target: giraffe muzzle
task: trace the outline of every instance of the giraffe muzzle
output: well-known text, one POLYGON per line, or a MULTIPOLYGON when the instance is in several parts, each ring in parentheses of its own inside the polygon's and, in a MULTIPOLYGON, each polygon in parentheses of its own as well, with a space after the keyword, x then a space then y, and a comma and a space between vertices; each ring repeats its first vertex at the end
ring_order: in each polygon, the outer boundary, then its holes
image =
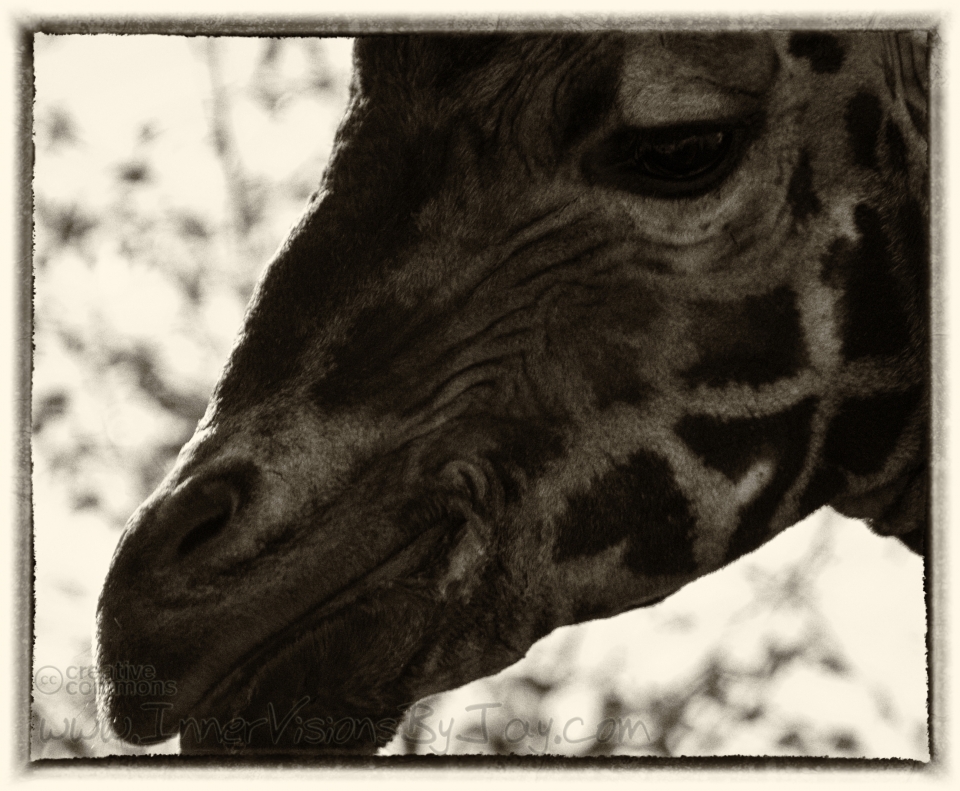
POLYGON ((424 687, 425 668, 458 674, 462 645, 438 659, 434 648, 444 644, 461 607, 473 596, 490 558, 486 526, 462 499, 421 493, 396 503, 389 513, 364 508, 347 492, 333 502, 278 511, 277 502, 293 498, 270 474, 252 463, 207 461, 172 475, 131 519, 105 586, 98 617, 101 715, 119 737, 134 744, 150 744, 179 736, 183 752, 212 753, 252 750, 262 753, 305 750, 372 753, 392 736, 406 707, 433 690, 424 687), (340 542, 362 532, 368 549, 353 565, 323 560, 336 555, 340 542))

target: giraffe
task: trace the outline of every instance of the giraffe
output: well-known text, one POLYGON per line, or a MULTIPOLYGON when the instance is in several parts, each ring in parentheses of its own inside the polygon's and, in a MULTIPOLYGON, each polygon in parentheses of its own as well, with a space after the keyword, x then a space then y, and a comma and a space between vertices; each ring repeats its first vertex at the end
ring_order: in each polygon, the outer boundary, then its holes
POLYGON ((350 103, 322 184, 259 282, 237 341, 205 414, 170 474, 128 521, 97 608, 100 714, 123 738, 143 745, 179 734, 183 752, 372 753, 391 738, 404 711, 416 700, 502 670, 555 628, 654 604, 759 546, 826 504, 923 553, 928 522, 929 366, 926 35, 918 32, 739 32, 375 36, 357 39, 350 103))

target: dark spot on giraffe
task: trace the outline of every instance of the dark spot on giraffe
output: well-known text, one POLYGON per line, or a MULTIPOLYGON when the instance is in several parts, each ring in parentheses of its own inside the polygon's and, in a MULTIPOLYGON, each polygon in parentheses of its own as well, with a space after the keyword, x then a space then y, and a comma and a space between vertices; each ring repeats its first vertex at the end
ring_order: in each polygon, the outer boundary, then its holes
POLYGON ((388 300, 382 303, 362 310, 354 321, 348 339, 333 350, 333 366, 329 373, 311 386, 310 392, 313 403, 325 410, 347 407, 360 403, 386 390, 393 376, 400 375, 411 362, 413 344, 423 337, 436 319, 415 308, 408 308, 398 301, 388 300))
POLYGON ((696 565, 692 550, 695 522, 688 502, 677 486, 670 468, 662 458, 642 450, 631 457, 627 463, 608 472, 595 482, 589 491, 569 497, 567 512, 558 520, 554 558, 560 562, 586 555, 594 555, 626 540, 625 564, 633 573, 646 576, 685 574, 695 572, 696 565))
POLYGON ((803 468, 808 452, 811 434, 811 421, 817 405, 817 400, 810 397, 789 410, 779 414, 758 419, 757 433, 763 435, 763 446, 766 452, 772 453, 775 463, 775 473, 772 479, 758 496, 743 509, 738 526, 731 538, 727 552, 727 559, 731 561, 761 546, 768 539, 772 520, 783 499, 803 468))
POLYGON ((584 372, 593 392, 595 405, 601 411, 618 402, 636 405, 647 399, 651 391, 650 385, 639 376, 636 352, 628 346, 612 343, 599 345, 592 353, 583 357, 584 372))
POLYGON ((826 462, 859 475, 866 475, 877 472, 882 468, 893 451, 908 420, 919 405, 920 393, 918 387, 904 392, 887 393, 866 398, 852 398, 842 403, 829 426, 824 445, 824 457, 826 462))
POLYGON ((499 440, 496 449, 486 454, 487 460, 493 468, 503 492, 504 501, 506 505, 519 501, 526 483, 540 475, 548 463, 562 454, 564 450, 563 434, 555 428, 533 423, 502 424, 497 431, 499 440))
POLYGON ((888 156, 888 160, 891 168, 897 172, 906 173, 908 166, 908 157, 906 144, 902 132, 897 124, 893 120, 888 118, 885 127, 885 134, 888 156))
POLYGON ((690 415, 680 420, 675 427, 675 433, 709 466, 721 472, 733 482, 738 482, 763 453, 770 457, 774 452, 767 435, 770 421, 777 418, 733 419, 727 420, 707 415, 690 415))
POLYGON ((855 246, 845 239, 834 243, 823 259, 824 274, 828 282, 843 293, 844 316, 843 351, 849 360, 873 355, 880 356, 894 355, 904 352, 910 344, 910 331, 904 301, 910 297, 893 273, 894 265, 890 241, 883 227, 878 211, 862 203, 855 208, 855 222, 861 237, 855 246))
POLYGON ((869 92, 861 91, 848 101, 845 113, 846 128, 855 163, 864 168, 877 169, 877 149, 883 116, 881 105, 877 96, 869 92))
POLYGON ((758 386, 792 375, 809 362, 795 294, 789 287, 783 286, 763 295, 750 297, 736 302, 699 302, 694 307, 693 340, 700 352, 700 360, 684 373, 690 385, 721 386, 730 382, 738 382, 758 386))
POLYGON ((828 466, 817 469, 799 500, 798 507, 798 518, 802 519, 828 503, 836 496, 842 492, 846 486, 846 478, 842 472, 834 466, 828 466))
POLYGON ((644 335, 664 311, 650 289, 627 284, 603 291, 601 295, 582 301, 571 300, 558 309, 555 321, 562 327, 563 337, 558 343, 573 358, 588 387, 592 390, 596 406, 602 410, 617 402, 637 404, 646 399, 651 387, 641 376, 638 362, 641 356, 631 339, 642 345, 644 335))
POLYGON ((801 221, 812 215, 819 213, 822 208, 822 204, 813 187, 813 171, 811 165, 809 151, 803 148, 800 155, 788 186, 787 199, 791 207, 791 212, 796 220, 801 221))
POLYGON ((834 74, 839 71, 843 63, 845 55, 845 50, 842 44, 834 35, 816 32, 796 32, 791 35, 789 45, 789 53, 795 57, 801 57, 809 59, 812 71, 819 74, 834 74))

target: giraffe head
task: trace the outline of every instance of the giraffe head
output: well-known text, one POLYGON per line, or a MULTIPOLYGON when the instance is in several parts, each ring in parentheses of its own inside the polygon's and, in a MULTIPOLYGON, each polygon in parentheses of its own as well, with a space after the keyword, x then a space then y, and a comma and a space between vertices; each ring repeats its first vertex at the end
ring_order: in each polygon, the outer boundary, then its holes
POLYGON ((909 35, 778 33, 375 37, 357 42, 351 102, 320 190, 265 272, 204 419, 168 477, 130 520, 99 602, 99 642, 104 714, 120 734, 146 742, 181 732, 185 749, 376 749, 415 699, 499 671, 556 627, 651 604, 755 548, 824 504, 870 520, 880 533, 921 535, 926 514, 927 314, 925 49, 909 35), (124 690, 122 667, 146 668, 174 692, 124 690))

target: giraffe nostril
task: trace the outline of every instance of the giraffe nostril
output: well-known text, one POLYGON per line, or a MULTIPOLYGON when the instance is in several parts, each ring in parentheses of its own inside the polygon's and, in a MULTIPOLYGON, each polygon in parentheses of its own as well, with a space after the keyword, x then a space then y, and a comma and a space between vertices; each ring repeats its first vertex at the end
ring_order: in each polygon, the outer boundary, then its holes
POLYGON ((201 545, 219 534, 229 521, 231 513, 225 509, 220 513, 204 520, 191 528, 179 545, 177 551, 179 556, 185 556, 190 554, 201 545))
POLYGON ((238 499, 235 490, 228 483, 221 481, 212 481, 189 487, 175 495, 176 499, 174 513, 181 525, 183 536, 177 548, 178 557, 186 557, 222 533, 235 514, 238 499))

